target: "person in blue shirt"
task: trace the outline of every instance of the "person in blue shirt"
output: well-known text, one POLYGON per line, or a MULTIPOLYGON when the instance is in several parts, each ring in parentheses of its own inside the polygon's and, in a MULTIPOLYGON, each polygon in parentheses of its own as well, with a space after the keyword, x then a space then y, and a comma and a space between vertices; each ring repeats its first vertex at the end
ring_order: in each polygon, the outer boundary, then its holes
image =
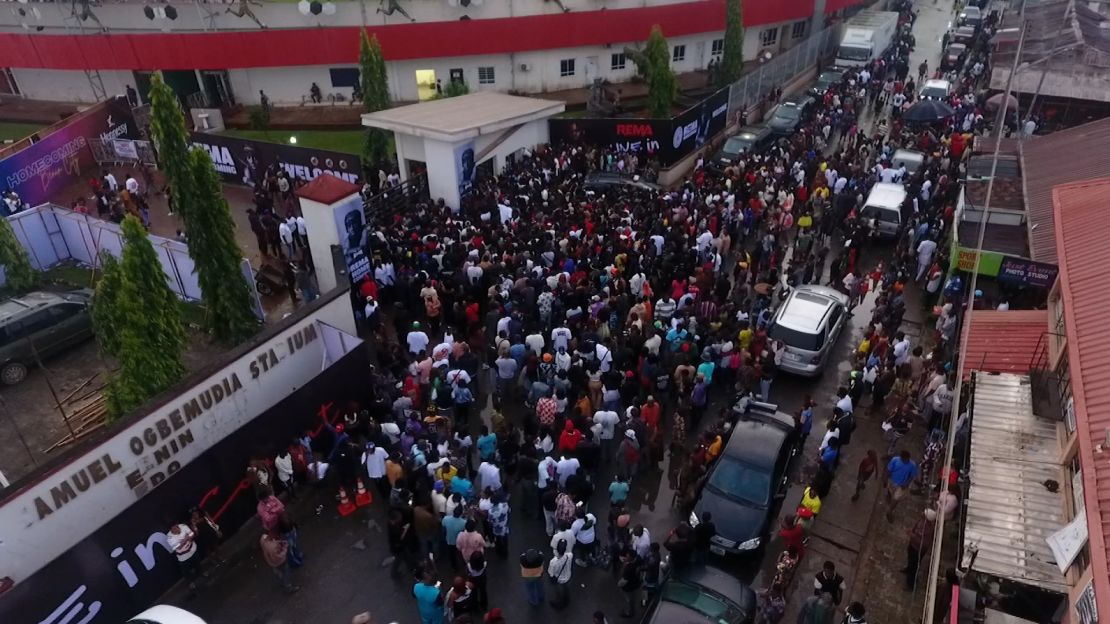
POLYGON ((444 529, 445 540, 452 555, 452 566, 458 571, 461 567, 461 557, 457 548, 457 536, 465 529, 466 519, 463 517, 464 505, 460 504, 453 509, 451 514, 444 517, 441 522, 444 529))
POLYGON ((798 425, 800 438, 799 441, 799 449, 803 449, 806 441, 812 429, 813 421, 813 402, 807 397, 803 408, 799 414, 799 423, 798 425))
POLYGON ((918 466, 911 458, 909 451, 903 450, 900 455, 892 458, 887 467, 888 479, 886 493, 886 497, 889 507, 886 515, 888 522, 892 523, 894 518, 893 513, 895 508, 917 476, 918 472, 918 466))
POLYGON ((702 362, 697 366, 696 373, 704 376, 705 382, 707 386, 711 385, 716 366, 713 361, 711 352, 707 349, 701 354, 702 362))
POLYGON ((630 487, 625 477, 618 475, 610 485, 608 489, 609 493, 610 501, 612 505, 623 504, 626 500, 630 487))
POLYGON ((444 611, 439 588, 432 573, 426 572, 422 581, 415 584, 412 591, 413 595, 416 599, 422 624, 442 624, 444 611))
POLYGON ((497 438, 496 434, 492 433, 487 426, 482 426, 481 431, 481 435, 476 442, 481 461, 489 461, 495 458, 497 447, 497 438))
POLYGON ((457 493, 465 499, 470 499, 473 494, 473 485, 472 481, 460 475, 456 475, 451 482, 451 489, 452 493, 457 493))
POLYGON ((838 438, 832 438, 820 456, 820 461, 823 468, 832 474, 835 470, 840 450, 840 443, 838 438))

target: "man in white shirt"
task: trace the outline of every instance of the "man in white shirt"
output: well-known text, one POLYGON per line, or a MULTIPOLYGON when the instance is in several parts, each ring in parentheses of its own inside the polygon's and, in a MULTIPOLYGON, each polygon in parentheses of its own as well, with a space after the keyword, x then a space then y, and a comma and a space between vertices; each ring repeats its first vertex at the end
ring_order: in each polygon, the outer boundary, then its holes
POLYGON ((295 257, 295 248, 294 244, 293 229, 286 220, 279 223, 279 234, 286 256, 291 259, 295 257))
POLYGON ((600 446, 602 460, 607 462, 613 457, 615 450, 615 429, 620 420, 617 412, 610 410, 599 410, 594 413, 593 422, 601 426, 600 437, 601 442, 600 446))
POLYGON ((136 196, 139 194, 139 185, 137 181, 131 175, 127 175, 125 182, 125 188, 131 195, 136 196))
POLYGON ((429 341, 428 335, 421 330, 421 326, 419 322, 412 323, 412 330, 407 334, 406 339, 410 353, 414 355, 418 355, 427 348, 429 341))
POLYGON ((483 461, 478 468, 479 483, 482 490, 488 489, 495 493, 502 489, 502 482, 499 467, 493 463, 488 461, 483 461))
POLYGON ((542 356, 545 343, 544 337, 538 330, 525 337, 525 345, 538 357, 542 356))
POLYGON ((937 243, 927 238, 921 240, 917 247, 918 261, 918 269, 916 279, 919 282, 931 264, 933 255, 937 248, 937 243))
POLYGON ((560 349, 566 350, 569 346, 569 342, 573 335, 570 329, 564 326, 559 326, 552 330, 551 334, 551 338, 553 342, 553 346, 557 352, 560 349))
POLYGON ((565 487, 567 480, 576 473, 580 467, 580 463, 578 459, 573 457, 567 457, 563 456, 558 461, 556 465, 556 473, 560 486, 565 487))
POLYGON ((896 333, 896 339, 893 345, 893 353, 895 360, 895 365, 900 366, 908 361, 910 353, 910 342, 905 336, 904 332, 900 331, 896 333))
POLYGON ((610 350, 607 346, 600 342, 595 347, 595 356, 596 356, 600 373, 608 373, 612 364, 612 355, 610 350))
POLYGON ((384 497, 388 497, 390 490, 390 486, 386 478, 386 471, 385 462, 388 457, 388 452, 383 448, 378 446, 373 443, 368 443, 362 459, 367 471, 368 477, 373 481, 379 492, 384 497))
POLYGON ((118 182, 115 176, 108 170, 103 170, 103 178, 107 185, 109 189, 114 192, 118 190, 118 182))

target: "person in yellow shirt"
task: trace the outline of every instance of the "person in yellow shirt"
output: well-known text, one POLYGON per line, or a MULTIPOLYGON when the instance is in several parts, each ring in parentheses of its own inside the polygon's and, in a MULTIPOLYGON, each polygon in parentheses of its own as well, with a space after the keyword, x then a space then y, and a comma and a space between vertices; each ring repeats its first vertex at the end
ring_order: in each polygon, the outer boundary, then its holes
POLYGON ((723 446, 723 441, 720 435, 717 435, 710 432, 706 432, 705 437, 707 442, 706 447, 706 460, 710 463, 714 461, 720 454, 723 446))
POLYGON ((810 511, 815 516, 819 514, 822 504, 821 498, 811 486, 807 486, 804 491, 800 506, 810 511))
POLYGON ((750 325, 745 324, 738 335, 738 343, 741 351, 746 351, 750 348, 754 333, 750 326, 750 325))
POLYGON ((436 480, 442 481, 445 483, 449 483, 458 473, 458 468, 448 462, 436 469, 435 474, 436 480))

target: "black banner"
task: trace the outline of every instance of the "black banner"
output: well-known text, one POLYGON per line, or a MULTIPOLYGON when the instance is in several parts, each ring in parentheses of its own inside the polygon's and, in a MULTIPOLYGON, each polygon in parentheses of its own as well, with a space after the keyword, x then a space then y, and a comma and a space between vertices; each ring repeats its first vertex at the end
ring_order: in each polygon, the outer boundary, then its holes
POLYGON ((996 279, 999 283, 1023 286, 1034 286, 1044 288, 1051 288, 1057 277, 1058 269, 1055 265, 1045 264, 1022 258, 1007 256, 1002 259, 996 279))
POLYGON ((670 119, 604 118, 572 119, 549 119, 550 142, 555 145, 568 144, 600 145, 622 153, 634 153, 657 159, 663 167, 670 167, 712 139, 726 127, 729 91, 727 87, 714 93, 693 107, 670 119))
POLYGON ((322 173, 329 173, 347 181, 358 184, 362 174, 361 163, 358 156, 344 153, 290 145, 242 139, 218 134, 195 132, 191 134, 193 144, 206 150, 210 155, 216 168, 225 182, 253 187, 268 170, 285 170, 291 178, 306 181, 311 180, 322 173))
POLYGON ((226 536, 236 531, 257 513, 252 487, 244 480, 247 462, 254 456, 273 457, 278 449, 286 448, 295 435, 320 427, 322 416, 334 420, 350 400, 364 404, 366 383, 352 383, 366 377, 368 362, 364 348, 357 348, 302 387, 174 473, 163 487, 159 487, 123 510, 107 524, 22 582, 0 595, 0 623, 123 622, 151 605, 181 577, 174 555, 159 543, 158 534, 166 532, 171 524, 187 520, 187 509, 205 501, 203 508, 216 518, 226 536))

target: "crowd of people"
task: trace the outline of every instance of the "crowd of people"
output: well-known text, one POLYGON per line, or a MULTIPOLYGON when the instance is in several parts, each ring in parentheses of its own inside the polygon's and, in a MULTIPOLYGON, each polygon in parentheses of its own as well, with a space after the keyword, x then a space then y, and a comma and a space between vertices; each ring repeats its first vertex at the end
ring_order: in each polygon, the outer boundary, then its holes
MULTIPOLYGON (((901 35, 886 56, 844 74, 795 133, 719 169, 699 165, 679 187, 658 190, 634 183, 595 193, 584 184, 589 171, 608 170, 650 176, 648 158, 587 144, 538 147, 479 183, 457 211, 437 201, 385 218, 369 237, 366 250, 375 270, 356 287, 361 321, 379 340, 367 406, 346 410, 319 440, 297 439, 276 458, 251 463, 264 531, 260 544, 283 589, 295 592, 290 571, 302 562, 297 533, 273 489, 294 491, 298 480, 337 482, 342 501, 374 489, 385 506, 392 574, 413 576, 412 592, 422 623, 500 621, 506 592, 487 583, 489 566, 502 566, 515 553, 529 604, 562 608, 585 597, 571 582, 580 567, 611 568, 628 617, 655 597, 668 571, 707 560, 716 522, 709 514, 654 537, 628 506, 629 493, 645 475, 665 469, 680 519, 688 517, 705 477, 729 440, 736 395, 775 401, 774 383, 786 346, 769 323, 784 291, 802 284, 830 285, 848 295, 851 311, 867 298, 870 314, 836 398, 825 405, 807 398, 795 415, 796 439, 805 459, 805 486, 800 505, 782 519, 777 573, 761 594, 760 622, 781 622, 794 571, 864 408, 880 417, 887 448, 868 450, 857 469, 854 501, 873 479, 884 479, 887 519, 893 519, 904 496, 915 488, 941 492, 916 525, 907 552, 907 587, 918 581, 918 565, 932 543, 931 522, 959 508, 955 471, 940 472, 945 436, 930 432, 925 448, 908 448, 900 441, 913 426, 943 432, 953 411, 953 326, 962 306, 960 288, 944 281, 950 259, 941 243, 951 228, 961 166, 984 122, 977 79, 960 80, 951 98, 956 114, 929 126, 904 123, 899 113, 917 99, 910 71, 913 13, 905 8, 901 35), (878 231, 861 207, 873 183, 897 181, 908 191, 901 228, 893 245, 876 242, 878 231), (916 346, 901 330, 909 289, 919 289, 939 309, 935 334, 916 346), (518 513, 542 526, 550 541, 526 545, 510 538, 510 519, 518 513), (890 161, 898 147, 923 151, 925 163, 912 173, 890 161), (805 445, 818 417, 827 421, 818 444, 805 445)), ((866 622, 864 605, 844 602, 844 580, 830 561, 813 580, 814 597, 801 606, 800 623, 828 624, 843 613, 851 624, 866 622)), ((201 517, 173 534, 209 534, 212 527, 201 517)), ((185 537, 177 553, 190 561, 192 538, 185 537)), ((971 68, 987 62, 974 47, 971 68)), ((273 253, 297 252, 295 240, 273 253)))

